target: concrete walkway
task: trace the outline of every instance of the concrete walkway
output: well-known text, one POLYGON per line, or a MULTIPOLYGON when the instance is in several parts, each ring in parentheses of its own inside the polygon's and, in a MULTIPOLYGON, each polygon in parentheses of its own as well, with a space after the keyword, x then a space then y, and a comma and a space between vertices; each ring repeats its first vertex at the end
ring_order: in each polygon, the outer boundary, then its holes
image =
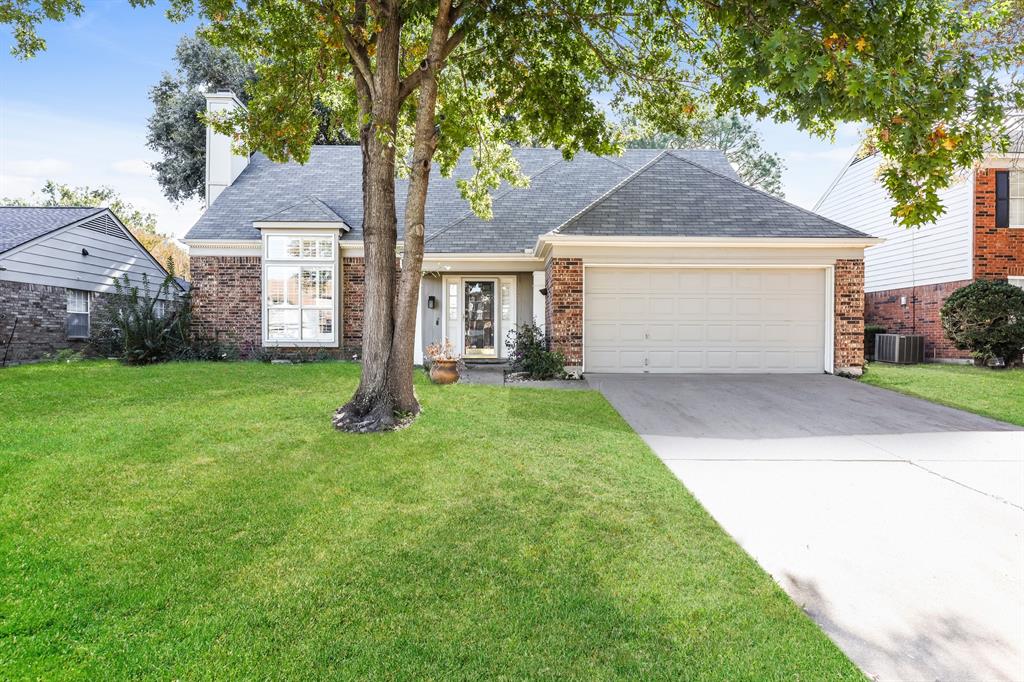
POLYGON ((732 376, 593 375, 587 383, 600 390, 727 531, 778 581, 870 678, 881 680, 1024 680, 1024 432, 1013 426, 848 380, 824 375, 732 376))

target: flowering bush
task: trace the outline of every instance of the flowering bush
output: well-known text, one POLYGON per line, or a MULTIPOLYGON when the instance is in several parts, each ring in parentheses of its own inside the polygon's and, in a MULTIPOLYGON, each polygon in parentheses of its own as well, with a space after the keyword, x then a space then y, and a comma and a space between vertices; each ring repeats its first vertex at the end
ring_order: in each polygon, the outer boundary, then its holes
POLYGON ((548 341, 543 331, 533 324, 524 324, 508 332, 505 343, 511 371, 525 373, 530 379, 545 380, 565 377, 564 358, 561 354, 547 350, 548 341))

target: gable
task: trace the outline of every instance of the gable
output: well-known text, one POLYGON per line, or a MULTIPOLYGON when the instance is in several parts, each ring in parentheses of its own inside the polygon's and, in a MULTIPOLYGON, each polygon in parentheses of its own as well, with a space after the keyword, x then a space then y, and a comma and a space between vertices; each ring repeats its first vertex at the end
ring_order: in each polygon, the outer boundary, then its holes
MULTIPOLYGON (((167 272, 156 263, 150 255, 106 209, 99 209, 101 213, 93 217, 47 233, 0 255, 0 280, 78 289, 106 294, 114 290, 113 279, 127 273, 132 284, 141 286, 143 275, 147 277, 154 295, 167 272)), ((169 296, 176 296, 178 292, 172 291, 169 296)))

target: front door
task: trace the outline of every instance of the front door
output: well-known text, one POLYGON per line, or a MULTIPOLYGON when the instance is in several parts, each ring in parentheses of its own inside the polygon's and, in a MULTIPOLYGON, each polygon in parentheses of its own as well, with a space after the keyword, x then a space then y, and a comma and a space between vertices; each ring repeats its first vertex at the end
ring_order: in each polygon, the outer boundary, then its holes
POLYGON ((464 356, 474 358, 497 358, 496 331, 496 280, 463 280, 463 322, 464 336, 463 340, 464 356))

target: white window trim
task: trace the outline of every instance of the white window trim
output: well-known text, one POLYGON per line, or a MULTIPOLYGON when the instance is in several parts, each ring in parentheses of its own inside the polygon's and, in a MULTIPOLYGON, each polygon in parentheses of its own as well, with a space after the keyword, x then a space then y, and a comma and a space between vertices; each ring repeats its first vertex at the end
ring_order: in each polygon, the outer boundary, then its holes
MULTIPOLYGON (((1015 199, 1020 200, 1024 200, 1024 195, 1013 195, 1014 180, 1014 176, 1022 177, 1021 186, 1024 187, 1024 171, 1014 170, 1008 172, 1008 205, 1007 210, 1009 215, 1009 213, 1015 199)), ((1011 229, 1024 229, 1024 222, 1014 223, 1008 216, 1008 227, 1011 229)), ((1019 218, 1024 221, 1024 210, 1019 218)))
POLYGON ((495 356, 475 355, 470 359, 499 359, 506 358, 505 337, 509 330, 517 327, 519 323, 517 314, 518 278, 514 273, 480 273, 461 275, 443 275, 442 280, 441 337, 451 339, 457 353, 464 354, 464 289, 466 281, 486 281, 493 282, 495 286, 495 356), (457 306, 457 320, 448 321, 449 309, 448 283, 458 283, 457 306), (511 287, 510 319, 506 320, 502 318, 502 298, 501 291, 503 282, 511 287))
MULTIPOLYGON (((340 279, 340 258, 337 229, 321 230, 310 229, 299 231, 292 229, 269 230, 265 228, 262 232, 261 303, 261 338, 263 347, 304 348, 337 348, 339 344, 339 330, 343 322, 341 315, 343 284, 340 279), (331 267, 334 285, 332 338, 312 341, 268 338, 269 318, 267 300, 267 271, 270 266, 288 266, 301 268, 306 267, 331 267), (286 236, 296 238, 316 238, 331 237, 334 245, 333 260, 314 258, 268 259, 268 238, 272 236, 286 236)), ((299 324, 301 329, 302 320, 301 311, 301 301, 299 305, 299 324)), ((299 283, 299 296, 301 296, 301 273, 299 283)))
POLYGON ((1019 287, 1024 289, 1024 276, 1008 276, 1007 280, 1009 284, 1019 287))
POLYGON ((65 323, 66 338, 77 340, 87 339, 91 337, 91 292, 84 290, 69 288, 66 291, 66 315, 77 314, 75 315, 85 314, 86 318, 86 333, 84 336, 80 335, 72 335, 67 333, 67 324, 65 323), (84 295, 85 305, 85 311, 72 311, 68 309, 68 293, 77 292, 84 295))

